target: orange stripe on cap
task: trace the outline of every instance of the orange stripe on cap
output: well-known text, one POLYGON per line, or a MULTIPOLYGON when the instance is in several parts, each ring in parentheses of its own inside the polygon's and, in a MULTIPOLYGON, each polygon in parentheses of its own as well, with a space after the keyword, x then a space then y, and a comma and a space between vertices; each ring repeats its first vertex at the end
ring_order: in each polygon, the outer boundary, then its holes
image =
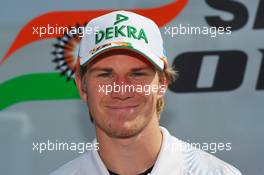
POLYGON ((164 63, 164 67, 163 70, 167 68, 168 66, 167 58, 163 56, 164 57, 159 57, 163 62, 164 63))
POLYGON ((78 70, 80 65, 80 57, 78 57, 76 63, 74 67, 74 70, 75 76, 79 76, 78 70))

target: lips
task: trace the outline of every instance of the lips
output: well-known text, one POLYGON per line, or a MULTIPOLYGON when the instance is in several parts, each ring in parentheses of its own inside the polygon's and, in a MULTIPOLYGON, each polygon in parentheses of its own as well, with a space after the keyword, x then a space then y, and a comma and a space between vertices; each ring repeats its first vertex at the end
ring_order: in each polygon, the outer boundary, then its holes
POLYGON ((107 108, 115 110, 116 108, 116 110, 123 109, 129 109, 138 107, 140 105, 136 104, 138 105, 114 105, 106 106, 107 108))
POLYGON ((128 104, 130 105, 126 104, 127 105, 121 104, 123 105, 109 105, 105 106, 106 111, 108 114, 109 115, 113 117, 119 117, 117 118, 121 117, 123 119, 132 119, 136 116, 133 114, 136 114, 139 110, 139 106, 141 105, 137 104, 132 104, 134 105, 128 104))

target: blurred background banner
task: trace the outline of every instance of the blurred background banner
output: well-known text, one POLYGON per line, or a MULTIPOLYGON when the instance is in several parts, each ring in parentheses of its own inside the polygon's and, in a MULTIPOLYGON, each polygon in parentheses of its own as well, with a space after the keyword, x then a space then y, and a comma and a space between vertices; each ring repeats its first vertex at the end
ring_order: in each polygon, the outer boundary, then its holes
POLYGON ((1 38, 0 47, 0 162, 1 174, 10 175, 21 174, 19 175, 47 174, 61 165, 76 157, 84 151, 82 143, 91 142, 95 135, 94 126, 90 121, 86 105, 80 99, 73 81, 77 53, 84 26, 90 19, 114 10, 123 9, 133 11, 153 19, 159 25, 164 41, 164 46, 167 53, 169 64, 174 66, 179 72, 179 78, 170 86, 166 96, 166 106, 161 118, 161 125, 166 127, 174 135, 180 139, 194 144, 204 150, 213 154, 240 169, 243 174, 258 175, 264 173, 262 158, 264 154, 263 148, 264 116, 264 0, 249 1, 243 0, 202 0, 198 1, 176 0, 151 1, 147 0, 124 1, 126 0, 74 1, 55 2, 50 0, 44 1, 25 0, 27 1, 10 0, 1 6, 0 25, 1 38), (74 147, 69 150, 56 150, 48 145, 55 145, 61 143, 67 143, 74 147))

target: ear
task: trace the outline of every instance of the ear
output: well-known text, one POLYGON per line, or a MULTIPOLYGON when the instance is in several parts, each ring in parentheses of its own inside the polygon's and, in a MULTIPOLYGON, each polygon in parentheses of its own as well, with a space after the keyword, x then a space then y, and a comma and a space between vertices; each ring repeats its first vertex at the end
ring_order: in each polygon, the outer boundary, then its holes
POLYGON ((168 82, 165 77, 160 77, 159 80, 159 85, 158 98, 160 98, 164 97, 165 94, 167 90, 168 86, 168 82))
POLYGON ((83 82, 82 84, 82 81, 78 73, 75 73, 75 81, 79 94, 81 98, 84 102, 87 102, 87 91, 86 86, 83 82))

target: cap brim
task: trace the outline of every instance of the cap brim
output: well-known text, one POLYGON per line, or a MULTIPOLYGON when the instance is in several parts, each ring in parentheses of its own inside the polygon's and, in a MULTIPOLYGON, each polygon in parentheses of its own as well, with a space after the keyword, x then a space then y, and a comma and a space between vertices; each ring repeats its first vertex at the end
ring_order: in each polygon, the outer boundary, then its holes
POLYGON ((88 61, 83 61, 83 63, 81 66, 87 65, 88 64, 98 56, 102 54, 103 53, 114 50, 115 49, 123 49, 138 53, 139 54, 146 58, 149 62, 153 64, 155 68, 156 68, 160 71, 162 71, 164 67, 164 63, 162 59, 151 51, 146 48, 145 46, 141 46, 138 44, 136 45, 130 45, 126 46, 122 45, 116 46, 112 46, 101 49, 95 53, 95 54, 88 58, 80 58, 88 61))

